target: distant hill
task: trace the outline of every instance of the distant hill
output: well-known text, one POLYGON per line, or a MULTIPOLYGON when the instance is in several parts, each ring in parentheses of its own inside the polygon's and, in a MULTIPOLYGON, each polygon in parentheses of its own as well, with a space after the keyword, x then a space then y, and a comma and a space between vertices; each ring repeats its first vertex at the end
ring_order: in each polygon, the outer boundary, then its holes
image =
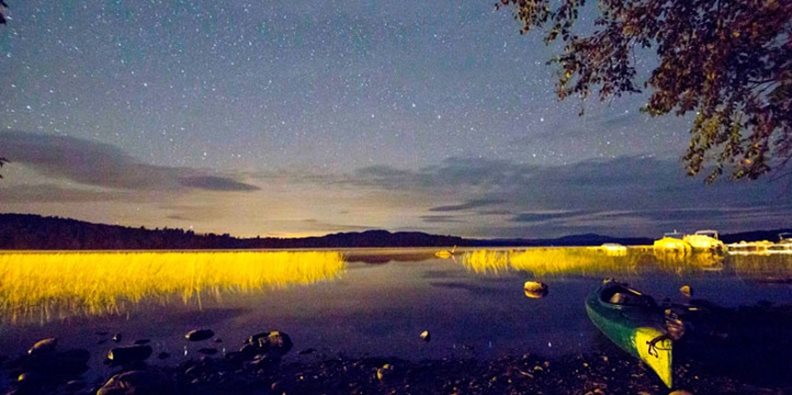
MULTIPOLYGON (((277 249, 322 248, 385 247, 438 247, 443 246, 492 247, 525 246, 591 246, 610 242, 628 245, 651 244, 651 238, 623 238, 591 234, 572 235, 551 239, 468 239, 455 236, 429 234, 421 232, 391 232, 383 230, 369 230, 361 232, 336 233, 318 237, 290 238, 239 238, 226 234, 197 234, 192 231, 168 228, 156 229, 136 228, 114 225, 98 224, 66 218, 50 217, 28 214, 0 214, 0 249, 13 250, 97 250, 120 249, 277 249)), ((775 239, 780 230, 741 233, 721 236, 727 242, 746 240, 775 239)))

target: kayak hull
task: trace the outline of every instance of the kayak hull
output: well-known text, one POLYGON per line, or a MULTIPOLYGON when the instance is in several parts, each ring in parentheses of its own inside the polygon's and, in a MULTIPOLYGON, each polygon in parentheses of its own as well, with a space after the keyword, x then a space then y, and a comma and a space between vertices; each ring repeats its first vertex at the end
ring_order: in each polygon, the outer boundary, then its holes
POLYGON ((606 283, 590 295, 586 301, 586 311, 593 324, 615 344, 628 353, 646 363, 670 389, 672 385, 672 343, 669 339, 661 338, 665 333, 662 312, 655 306, 648 304, 642 306, 615 304, 603 299, 603 295, 613 291, 610 287, 623 285, 616 283, 606 283))

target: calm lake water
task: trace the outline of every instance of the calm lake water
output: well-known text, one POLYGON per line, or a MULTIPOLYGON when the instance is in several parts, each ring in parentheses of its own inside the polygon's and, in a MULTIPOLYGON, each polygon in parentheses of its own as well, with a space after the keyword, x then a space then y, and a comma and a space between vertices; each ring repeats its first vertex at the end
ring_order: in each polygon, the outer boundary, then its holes
POLYGON ((453 259, 435 258, 434 249, 410 249, 278 252, 259 251, 223 252, 0 253, 0 350, 9 357, 23 352, 36 340, 55 335, 63 348, 76 347, 89 349, 93 355, 102 355, 115 344, 108 338, 121 332, 121 345, 149 338, 156 354, 162 350, 173 354, 168 363, 195 356, 198 348, 212 346, 221 352, 237 350, 242 341, 255 332, 276 329, 289 333, 297 350, 316 349, 312 354, 290 353, 285 360, 311 360, 330 355, 364 356, 394 356, 411 359, 453 357, 493 358, 505 354, 535 353, 551 356, 592 351, 602 346, 602 338, 586 316, 583 300, 606 276, 625 281, 658 299, 684 300, 677 289, 688 283, 697 296, 726 307, 792 304, 792 255, 744 256, 692 255, 686 256, 655 254, 651 249, 631 248, 626 255, 609 255, 595 248, 540 248, 534 249, 457 251, 453 259), (223 342, 188 343, 183 334, 195 328, 211 328, 223 342), (539 300, 524 296, 523 282, 536 279, 549 284, 549 295, 539 300), (426 344, 418 336, 424 330, 430 330, 433 339, 426 344))

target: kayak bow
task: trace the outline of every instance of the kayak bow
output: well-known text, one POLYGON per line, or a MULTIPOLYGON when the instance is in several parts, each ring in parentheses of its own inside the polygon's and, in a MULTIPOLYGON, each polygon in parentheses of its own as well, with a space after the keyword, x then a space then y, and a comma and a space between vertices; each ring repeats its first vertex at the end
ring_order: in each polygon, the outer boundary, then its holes
POLYGON ((652 298, 613 280, 604 283, 586 299, 586 307, 587 313, 593 324, 614 343, 625 351, 649 365, 667 387, 672 388, 672 343, 666 333, 663 313, 652 298))

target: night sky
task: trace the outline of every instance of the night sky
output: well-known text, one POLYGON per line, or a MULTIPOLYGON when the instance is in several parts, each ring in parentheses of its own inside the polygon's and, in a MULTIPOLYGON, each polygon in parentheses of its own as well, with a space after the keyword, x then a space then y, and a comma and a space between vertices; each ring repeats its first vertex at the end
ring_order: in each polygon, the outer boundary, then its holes
MULTIPOLYGON (((546 237, 588 232, 628 236, 653 236, 672 229, 716 228, 724 232, 792 226, 790 179, 704 185, 704 178, 687 178, 680 158, 686 149, 690 120, 671 116, 653 119, 640 112, 644 94, 606 101, 557 100, 554 91, 555 69, 545 63, 553 54, 538 35, 522 36, 510 10, 495 11, 493 1, 441 2, 413 1, 89 1, 9 0, 9 23, 0 29, 0 154, 13 161, 1 169, 0 212, 25 212, 134 226, 187 228, 245 236, 298 236, 378 228, 485 237, 546 237)), ((655 61, 641 53, 644 73, 655 61)))

